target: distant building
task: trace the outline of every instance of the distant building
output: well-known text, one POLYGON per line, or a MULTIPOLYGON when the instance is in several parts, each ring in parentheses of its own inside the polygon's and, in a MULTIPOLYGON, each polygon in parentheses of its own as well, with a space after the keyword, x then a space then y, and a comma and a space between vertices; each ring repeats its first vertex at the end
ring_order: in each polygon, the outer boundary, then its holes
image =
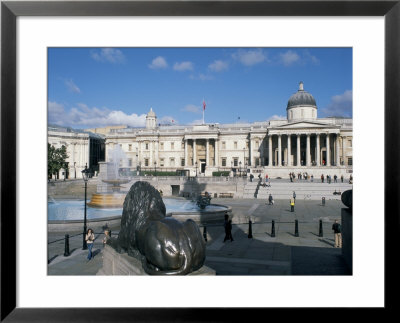
POLYGON ((352 118, 317 118, 317 105, 313 96, 305 90, 301 81, 298 91, 290 97, 286 108, 287 118, 283 120, 275 120, 250 123, 185 125, 158 125, 155 112, 151 109, 147 115, 145 128, 113 127, 105 135, 106 161, 109 161, 108 153, 118 145, 126 154, 125 166, 133 171, 138 169, 145 170, 173 171, 180 170, 192 175, 212 176, 212 172, 229 171, 234 174, 245 172, 250 173, 266 173, 272 176, 288 176, 288 172, 306 172, 315 176, 323 174, 338 175, 352 172, 353 159, 352 140, 352 118))
POLYGON ((103 135, 93 133, 74 129, 68 127, 64 127, 49 125, 48 128, 48 143, 54 146, 56 148, 60 148, 63 144, 66 148, 68 157, 67 161, 69 167, 65 170, 61 170, 57 177, 57 178, 64 179, 64 174, 66 179, 71 178, 82 178, 81 172, 86 166, 90 169, 92 173, 98 172, 99 168, 98 162, 105 161, 105 139, 103 135))

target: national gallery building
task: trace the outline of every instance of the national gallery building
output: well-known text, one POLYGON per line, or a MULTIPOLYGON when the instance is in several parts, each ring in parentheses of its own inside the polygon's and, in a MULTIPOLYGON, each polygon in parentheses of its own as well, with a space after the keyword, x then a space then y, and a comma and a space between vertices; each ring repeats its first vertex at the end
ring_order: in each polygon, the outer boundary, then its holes
POLYGON ((158 125, 156 113, 151 108, 147 115, 145 128, 113 127, 90 129, 85 131, 100 134, 104 138, 105 150, 105 161, 111 161, 113 150, 122 150, 126 157, 120 166, 132 170, 178 171, 185 175, 194 176, 212 176, 214 172, 229 171, 230 175, 259 174, 287 178, 289 172, 302 173, 306 172, 310 175, 319 176, 323 174, 349 175, 352 171, 353 160, 352 145, 352 119, 335 117, 325 118, 317 118, 317 105, 313 96, 305 90, 301 81, 298 91, 289 98, 286 109, 287 120, 275 120, 251 123, 184 125, 158 125))

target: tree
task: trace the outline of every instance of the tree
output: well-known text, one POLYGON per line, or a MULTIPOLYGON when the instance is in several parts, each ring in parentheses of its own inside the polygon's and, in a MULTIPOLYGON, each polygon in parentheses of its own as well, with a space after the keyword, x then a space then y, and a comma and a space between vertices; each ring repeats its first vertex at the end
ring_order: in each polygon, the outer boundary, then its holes
POLYGON ((66 160, 69 156, 67 154, 66 148, 63 144, 60 148, 56 148, 50 144, 48 142, 48 176, 49 180, 52 176, 52 175, 56 175, 59 173, 60 169, 64 168, 66 170, 68 166, 68 162, 66 162, 66 160))

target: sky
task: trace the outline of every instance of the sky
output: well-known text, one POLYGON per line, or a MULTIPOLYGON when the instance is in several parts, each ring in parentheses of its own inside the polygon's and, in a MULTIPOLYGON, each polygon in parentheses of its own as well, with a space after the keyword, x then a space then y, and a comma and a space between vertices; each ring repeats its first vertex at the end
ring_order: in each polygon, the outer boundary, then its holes
POLYGON ((203 101, 205 102, 204 119, 205 123, 239 123, 286 119, 286 108, 289 97, 298 90, 300 81, 304 82, 304 89, 313 95, 317 103, 318 117, 352 117, 352 48, 167 48, 153 48, 48 48, 48 123, 80 129, 119 125, 126 125, 132 127, 144 127, 146 115, 151 107, 157 116, 157 124, 191 125, 202 123, 203 113, 203 101))

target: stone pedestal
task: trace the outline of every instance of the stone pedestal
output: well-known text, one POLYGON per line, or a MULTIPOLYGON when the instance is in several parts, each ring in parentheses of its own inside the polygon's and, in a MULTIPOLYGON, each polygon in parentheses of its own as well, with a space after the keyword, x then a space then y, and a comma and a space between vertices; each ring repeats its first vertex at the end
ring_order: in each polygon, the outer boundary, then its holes
POLYGON ((341 211, 341 215, 342 237, 342 254, 346 264, 350 270, 350 271, 352 275, 352 269, 353 247, 353 242, 352 235, 353 237, 352 224, 352 210, 348 208, 342 208, 341 211))
MULTIPOLYGON (((106 245, 103 251, 103 267, 98 271, 97 275, 148 275, 143 269, 140 261, 135 258, 128 255, 127 253, 121 254, 117 252, 111 247, 108 245, 106 245)), ((187 275, 216 275, 216 271, 206 266, 204 266, 196 271, 187 275)))

